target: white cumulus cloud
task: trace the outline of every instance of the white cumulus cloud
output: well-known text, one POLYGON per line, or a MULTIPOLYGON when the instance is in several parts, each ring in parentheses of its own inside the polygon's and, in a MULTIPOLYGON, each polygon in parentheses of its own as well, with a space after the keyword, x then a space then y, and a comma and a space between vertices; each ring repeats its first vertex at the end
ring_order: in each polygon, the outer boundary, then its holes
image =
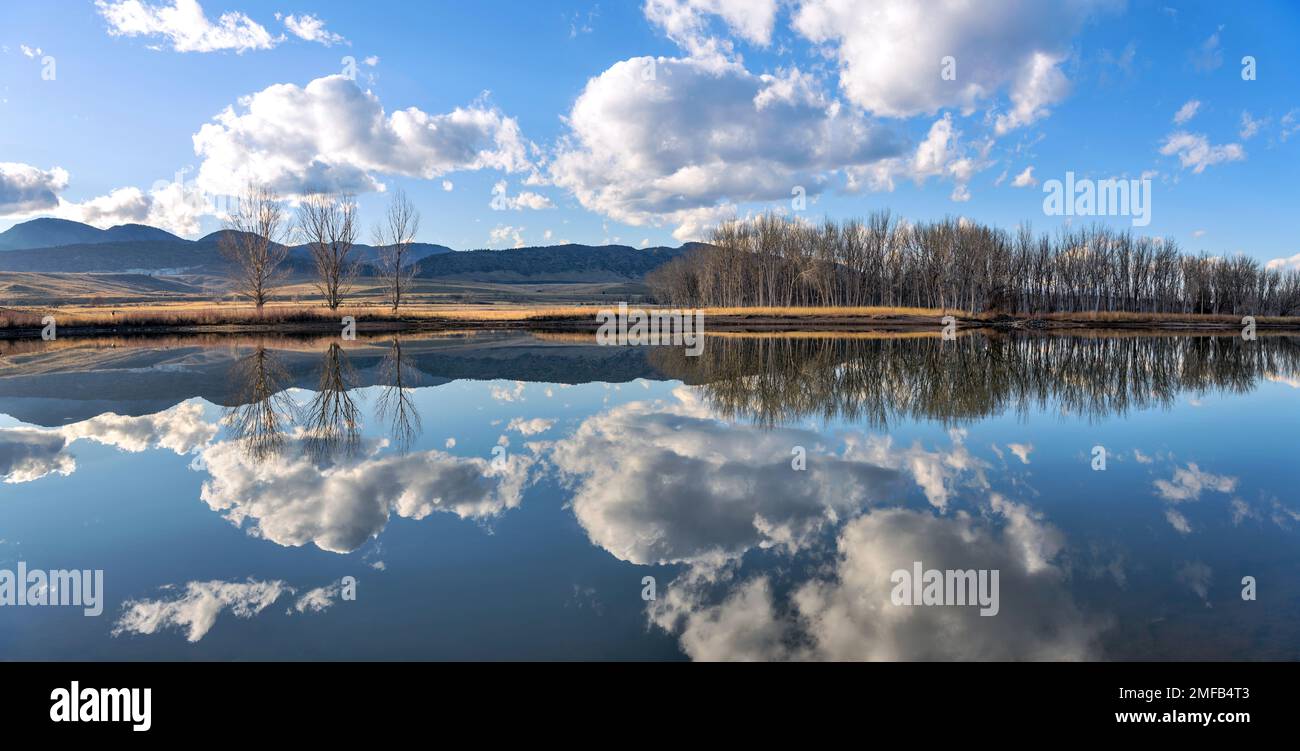
POLYGON ((346 44, 347 40, 340 35, 328 30, 323 20, 311 14, 303 14, 299 15, 288 15, 283 18, 284 25, 294 35, 304 40, 320 43, 325 46, 332 46, 336 44, 346 44))
POLYGON ((795 69, 757 76, 738 63, 717 57, 691 58, 643 57, 620 62, 589 81, 566 119, 571 129, 550 166, 553 184, 571 190, 584 208, 633 226, 675 224, 677 239, 696 239, 695 233, 729 213, 739 201, 789 200, 794 188, 801 185, 809 196, 821 191, 836 169, 868 166, 904 151, 900 138, 825 95, 813 77, 795 69))
POLYGON ((490 208, 497 211, 512 210, 519 211, 527 209, 538 210, 556 208, 549 197, 530 191, 524 191, 514 196, 509 195, 506 181, 497 181, 492 190, 493 197, 489 203, 490 208))
POLYGON ((1001 531, 967 514, 949 518, 898 508, 872 510, 846 523, 838 533, 835 561, 804 582, 795 582, 788 595, 780 597, 768 579, 762 576, 727 584, 719 598, 714 583, 703 577, 680 576, 650 608, 651 622, 677 636, 684 651, 695 660, 833 660, 838 661, 957 660, 1093 660, 1100 654, 1099 636, 1111 622, 1082 612, 1066 589, 1066 573, 1057 561, 1064 542, 1058 530, 1017 504, 995 499, 989 511, 1007 522, 1001 531), (891 604, 891 573, 909 568, 918 560, 928 569, 990 569, 999 571, 1000 607, 997 617, 981 617, 976 607, 908 607, 891 604))
POLYGON ((1171 502, 1179 502, 1199 499, 1203 491, 1209 490, 1224 493, 1233 493, 1237 483, 1237 478, 1225 475, 1218 475, 1200 469, 1196 463, 1190 463, 1183 467, 1176 467, 1173 476, 1170 480, 1159 479, 1155 481, 1156 492, 1162 498, 1171 502))
POLYGON ((47 170, 20 163, 0 163, 0 215, 18 219, 48 216, 82 222, 101 228, 130 223, 148 224, 180 235, 192 236, 199 232, 201 218, 211 212, 208 200, 194 184, 170 181, 159 181, 148 191, 129 186, 115 189, 106 194, 81 201, 71 201, 60 194, 69 187, 70 179, 67 171, 57 167, 47 170))
POLYGON ((0 162, 0 215, 23 214, 56 208, 59 203, 59 194, 69 185, 69 175, 67 171, 58 167, 45 170, 24 163, 0 162))
POLYGON ((643 9, 645 16, 654 24, 662 28, 669 38, 694 54, 706 54, 714 52, 731 52, 729 43, 713 35, 709 28, 710 17, 716 17, 722 20, 729 31, 753 44, 764 47, 770 45, 778 7, 777 0, 646 0, 643 9))
POLYGON ((525 436, 533 436, 550 430, 555 425, 555 420, 551 419, 538 418, 526 419, 517 417, 510 420, 507 426, 507 431, 516 431, 525 436))
POLYGON ((1292 256, 1274 259, 1269 260, 1266 264, 1266 268, 1272 270, 1286 271, 1291 270, 1300 270, 1300 252, 1292 256))
POLYGON ((1115 4, 1107 0, 1046 3, 1035 0, 988 0, 976 3, 959 0, 938 0, 928 3, 894 0, 863 3, 853 0, 801 0, 794 15, 793 28, 814 43, 828 46, 839 65, 840 85, 850 100, 877 115, 900 118, 933 113, 948 106, 968 111, 991 102, 1002 90, 1008 90, 1012 108, 996 118, 999 133, 1024 126, 1046 115, 1049 107, 1067 94, 1069 86, 1060 66, 1068 54, 1071 38, 1094 11, 1115 4), (941 73, 941 61, 950 56, 955 63, 955 80, 945 80, 941 73))
POLYGON ((262 26, 243 13, 231 11, 222 13, 215 23, 210 20, 198 0, 174 0, 170 3, 155 4, 136 0, 96 0, 96 7, 107 23, 109 34, 115 36, 164 37, 170 44, 172 49, 178 52, 206 52, 232 50, 241 54, 246 51, 273 48, 284 37, 275 37, 262 26))
POLYGON ((228 609, 234 616, 247 619, 259 614, 283 595, 294 591, 282 581, 256 581, 251 579, 245 582, 199 581, 189 582, 180 596, 170 599, 155 599, 129 600, 124 603, 124 611, 112 630, 114 637, 124 633, 153 634, 168 628, 184 628, 188 642, 198 642, 209 632, 222 612, 228 609))
POLYGON ((1173 119, 1173 123, 1181 125, 1191 120, 1197 113, 1201 104, 1199 100, 1192 99, 1186 102, 1175 114, 1173 119))
POLYGON ((1022 463, 1026 465, 1030 463, 1030 455, 1034 448, 1032 443, 1028 444, 1012 443, 1007 447, 1022 463))
POLYGON ((1012 182, 1013 187, 1033 187, 1038 185, 1038 181, 1033 175, 1034 168, 1032 165, 1025 168, 1022 172, 1015 176, 1012 182))
POLYGON ((197 178, 198 187, 220 195, 235 195, 250 179, 291 196, 330 190, 359 192, 382 190, 381 176, 396 175, 429 179, 458 170, 497 169, 512 173, 528 167, 527 147, 514 120, 482 101, 441 114, 430 114, 413 107, 387 113, 376 96, 341 74, 315 79, 305 86, 277 84, 240 99, 238 109, 229 106, 193 136, 195 152, 203 159, 197 178))
POLYGON ((1233 143, 1218 145, 1211 144, 1205 135, 1191 133, 1184 131, 1178 131, 1167 136, 1159 152, 1166 156, 1177 155, 1183 168, 1191 168, 1194 173, 1199 174, 1212 165, 1227 162, 1245 160, 1246 152, 1240 144, 1233 143))
POLYGON ((354 550, 385 527, 391 514, 410 519, 422 519, 435 512, 450 512, 462 518, 486 518, 519 506, 533 459, 516 453, 500 463, 476 457, 456 457, 437 450, 401 455, 380 455, 374 445, 365 456, 341 458, 323 467, 295 442, 276 462, 262 462, 246 454, 238 441, 219 442, 202 451, 203 463, 211 477, 202 484, 200 497, 208 506, 257 536, 291 547, 311 543, 326 551, 344 553, 354 550))

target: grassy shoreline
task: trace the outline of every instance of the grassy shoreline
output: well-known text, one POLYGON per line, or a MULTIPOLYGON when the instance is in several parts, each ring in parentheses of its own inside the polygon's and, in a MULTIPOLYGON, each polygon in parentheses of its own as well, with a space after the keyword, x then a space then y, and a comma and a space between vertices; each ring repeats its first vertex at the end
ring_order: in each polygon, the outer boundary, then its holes
MULTIPOLYGON (((358 330, 376 333, 460 330, 527 329, 545 331, 595 331, 599 325, 595 314, 610 305, 423 305, 404 308, 398 316, 379 306, 344 306, 333 312, 323 307, 286 304, 272 305, 260 312, 248 305, 163 305, 0 308, 0 339, 40 338, 45 315, 55 316, 58 336, 164 335, 204 333, 250 333, 323 334, 339 330, 343 316, 354 316, 358 330)), ((1059 313, 1025 316, 920 308, 754 308, 704 308, 707 330, 715 332, 817 332, 840 333, 898 330, 924 331, 940 328, 944 315, 953 315, 959 328, 1049 330, 1072 329, 1136 329, 1182 331, 1218 331, 1241 329, 1242 316, 1119 312, 1059 313)), ((1300 317, 1257 317, 1257 329, 1300 332, 1300 317)))

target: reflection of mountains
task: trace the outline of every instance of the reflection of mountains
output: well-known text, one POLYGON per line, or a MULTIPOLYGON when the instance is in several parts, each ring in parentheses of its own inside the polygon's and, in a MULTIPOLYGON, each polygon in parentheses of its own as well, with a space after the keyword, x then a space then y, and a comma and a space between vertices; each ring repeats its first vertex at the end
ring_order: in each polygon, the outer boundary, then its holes
POLYGON ((940 338, 710 337, 701 357, 688 357, 678 348, 656 348, 650 361, 672 377, 691 383, 704 383, 704 393, 711 406, 724 416, 773 425, 814 417, 840 417, 881 427, 901 418, 922 418, 954 423, 1015 410, 1021 413, 1056 402, 1064 412, 1094 419, 1131 410, 1170 405, 1181 392, 1249 392, 1261 378, 1295 378, 1300 372, 1300 337, 1262 337, 1250 343, 1237 336, 1138 336, 973 335, 946 342, 940 338))
MULTIPOLYGON (((11 352, 0 360, 0 412, 32 424, 51 426, 69 424, 107 412, 136 416, 156 413, 195 396, 229 408, 248 403, 244 382, 231 376, 232 366, 261 347, 272 353, 281 372, 276 379, 281 388, 297 387, 315 391, 320 388, 322 357, 339 339, 252 338, 235 340, 184 338, 165 343, 148 340, 46 344, 37 342, 27 352, 11 352)), ((409 385, 436 386, 456 379, 511 380, 560 383, 625 382, 640 378, 665 378, 648 361, 646 348, 617 348, 509 331, 401 338, 401 373, 393 373, 391 338, 340 343, 351 369, 348 381, 353 388, 392 384, 395 374, 409 385)))

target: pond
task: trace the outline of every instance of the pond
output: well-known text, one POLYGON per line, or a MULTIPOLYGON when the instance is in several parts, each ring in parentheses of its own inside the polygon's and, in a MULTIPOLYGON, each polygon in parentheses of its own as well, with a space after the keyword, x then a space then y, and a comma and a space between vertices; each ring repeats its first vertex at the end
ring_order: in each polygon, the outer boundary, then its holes
POLYGON ((116 660, 575 659, 931 660, 1294 659, 1300 657, 1300 473, 1296 459, 1300 336, 970 333, 957 339, 901 334, 709 335, 698 358, 677 347, 597 346, 592 336, 517 331, 339 339, 229 337, 96 339, 7 344, 0 358, 0 568, 25 595, 0 606, 0 659, 116 660), (23 570, 101 572, 100 615, 56 601, 47 584, 17 576, 23 570), (951 572, 973 572, 997 607, 952 602, 951 572), (923 592, 931 569, 950 585, 923 592))

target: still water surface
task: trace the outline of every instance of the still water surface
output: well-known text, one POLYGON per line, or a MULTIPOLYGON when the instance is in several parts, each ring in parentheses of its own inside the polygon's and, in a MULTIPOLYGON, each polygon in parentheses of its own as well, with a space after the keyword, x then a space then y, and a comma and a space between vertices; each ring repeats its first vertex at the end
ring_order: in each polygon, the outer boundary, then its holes
POLYGON ((1252 343, 1230 336, 965 336, 953 343, 930 337, 710 337, 700 358, 669 348, 597 347, 587 338, 518 332, 361 340, 183 339, 9 344, 0 359, 0 569, 103 569, 104 614, 93 618, 72 607, 0 607, 0 659, 1077 659, 1300 659, 1300 467, 1296 453, 1300 390, 1300 338, 1265 336, 1252 343), (891 573, 919 562, 928 568, 998 570, 1000 611, 990 618, 969 607, 908 607, 891 604, 891 573), (1243 599, 1243 577, 1255 577, 1255 599, 1243 599), (343 577, 355 579, 355 600, 344 597, 343 577))

